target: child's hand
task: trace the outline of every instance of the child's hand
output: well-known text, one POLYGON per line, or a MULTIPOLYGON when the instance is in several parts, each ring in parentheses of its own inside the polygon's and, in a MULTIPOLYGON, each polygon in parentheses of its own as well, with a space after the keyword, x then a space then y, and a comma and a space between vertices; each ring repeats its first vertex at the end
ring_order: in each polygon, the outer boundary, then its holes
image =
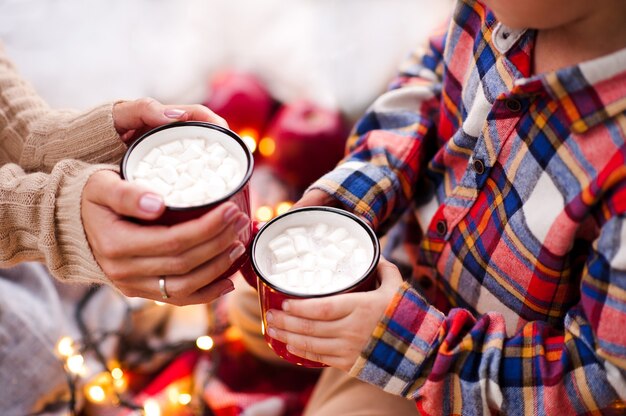
POLYGON ((306 300, 288 300, 283 303, 284 311, 272 310, 267 312, 268 333, 271 337, 286 343, 290 352, 303 358, 324 363, 332 367, 347 371, 352 367, 402 282, 400 274, 395 265, 381 258, 377 271, 381 278, 381 286, 375 291, 351 293, 306 300))
POLYGON ((309 206, 323 206, 340 207, 341 205, 339 201, 335 198, 329 194, 323 191, 316 189, 312 189, 304 194, 301 199, 294 204, 292 208, 299 208, 309 206))
POLYGON ((133 101, 125 101, 116 103, 113 107, 113 119, 115 128, 123 141, 129 143, 147 131, 153 128, 176 121, 192 121, 190 120, 210 122, 224 127, 228 127, 226 121, 203 105, 164 105, 152 98, 143 98, 133 101))

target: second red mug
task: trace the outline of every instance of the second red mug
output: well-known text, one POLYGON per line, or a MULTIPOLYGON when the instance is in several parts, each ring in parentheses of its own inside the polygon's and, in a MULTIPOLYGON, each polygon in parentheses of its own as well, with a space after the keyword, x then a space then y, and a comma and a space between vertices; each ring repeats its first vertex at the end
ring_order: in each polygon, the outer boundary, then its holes
POLYGON ((377 281, 374 273, 380 257, 380 244, 372 228, 361 219, 345 210, 321 206, 311 206, 292 210, 275 218, 262 226, 252 240, 248 262, 244 263, 241 271, 247 282, 257 289, 263 321, 263 331, 266 342, 282 358, 295 364, 307 367, 322 367, 325 365, 289 353, 284 342, 271 338, 266 330, 266 311, 273 309, 282 310, 282 304, 287 299, 301 299, 322 297, 357 291, 366 291, 375 289, 377 281))

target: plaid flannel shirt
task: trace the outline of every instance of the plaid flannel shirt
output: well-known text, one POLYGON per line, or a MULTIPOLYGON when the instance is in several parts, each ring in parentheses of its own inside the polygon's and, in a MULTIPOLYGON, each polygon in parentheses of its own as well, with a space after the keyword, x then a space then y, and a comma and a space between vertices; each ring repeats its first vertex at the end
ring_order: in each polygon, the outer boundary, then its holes
POLYGON ((350 374, 392 393, 414 399, 422 414, 575 414, 625 411, 626 381, 626 50, 551 73, 531 75, 531 57, 536 31, 512 30, 497 22, 491 11, 477 1, 460 1, 445 32, 433 37, 426 49, 413 55, 387 93, 379 97, 357 124, 348 142, 349 153, 337 168, 312 185, 332 194, 351 210, 370 220, 381 234, 390 229, 389 242, 398 240, 397 227, 410 231, 404 238, 412 265, 412 280, 401 287, 350 374))

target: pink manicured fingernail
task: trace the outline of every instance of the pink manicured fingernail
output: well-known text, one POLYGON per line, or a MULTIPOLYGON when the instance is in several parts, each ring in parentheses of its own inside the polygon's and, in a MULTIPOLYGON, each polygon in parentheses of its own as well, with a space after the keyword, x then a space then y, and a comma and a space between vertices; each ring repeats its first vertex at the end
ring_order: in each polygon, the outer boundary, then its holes
POLYGON ((236 288, 233 286, 231 286, 225 289, 221 292, 220 296, 222 296, 233 291, 236 288))
POLYGON ((266 315, 266 322, 269 324, 273 322, 274 320, 273 313, 271 312, 267 312, 266 315))
POLYGON ((237 232, 238 233, 242 231, 249 226, 250 222, 249 218, 246 217, 246 216, 242 216, 244 217, 239 218, 234 225, 236 233, 237 232))
POLYGON ((233 261, 234 261, 240 257, 245 251, 245 247, 244 249, 243 245, 238 244, 231 250, 229 254, 229 258, 233 261))
POLYGON ((185 111, 180 109, 167 109, 164 111, 164 115, 169 118, 179 119, 181 116, 185 114, 185 111))
POLYGON ((272 338, 276 338, 276 331, 274 329, 270 328, 267 329, 268 335, 272 338))
POLYGON ((286 312, 290 311, 289 310, 289 302, 285 300, 284 302, 283 300, 282 306, 282 310, 286 312))
POLYGON ((154 213, 159 211, 162 207, 164 203, 161 197, 157 195, 151 194, 144 194, 139 201, 139 205, 140 209, 148 213, 154 213))
POLYGON ((229 223, 230 223, 236 214, 240 212, 238 208, 236 206, 232 205, 226 209, 226 210, 223 215, 224 222, 229 223))

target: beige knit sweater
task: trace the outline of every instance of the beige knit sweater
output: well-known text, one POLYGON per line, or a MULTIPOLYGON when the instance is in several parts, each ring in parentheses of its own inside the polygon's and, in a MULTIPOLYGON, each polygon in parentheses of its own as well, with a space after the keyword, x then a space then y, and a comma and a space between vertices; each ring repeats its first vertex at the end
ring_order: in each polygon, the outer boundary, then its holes
POLYGON ((91 253, 82 224, 80 210, 81 194, 88 177, 97 170, 114 169, 125 148, 114 128, 112 117, 112 104, 103 105, 85 112, 50 109, 32 87, 19 76, 0 45, 0 268, 9 267, 24 261, 37 261, 45 263, 53 275, 58 279, 88 282, 104 282, 106 278, 91 253))

